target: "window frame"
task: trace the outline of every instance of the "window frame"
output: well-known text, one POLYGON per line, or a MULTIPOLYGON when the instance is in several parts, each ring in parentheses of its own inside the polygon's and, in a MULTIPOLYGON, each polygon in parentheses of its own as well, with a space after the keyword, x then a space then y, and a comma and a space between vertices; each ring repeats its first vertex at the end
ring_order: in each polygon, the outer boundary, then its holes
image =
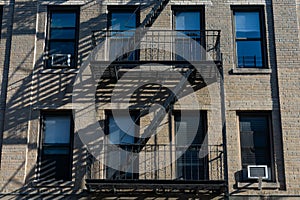
POLYGON ((48 6, 47 9, 47 22, 46 35, 45 46, 44 55, 45 53, 44 62, 45 68, 57 69, 66 68, 70 69, 74 69, 78 68, 78 56, 79 34, 80 26, 79 28, 80 22, 80 7, 78 6, 48 6), (75 13, 76 17, 75 28, 75 38, 73 39, 51 39, 51 27, 52 13, 56 13, 54 12, 61 13, 75 13), (52 66, 50 62, 51 60, 50 55, 50 47, 51 41, 66 42, 70 41, 74 42, 74 53, 73 64, 71 59, 71 66, 52 66))
MULTIPOLYGON (((190 177, 182 171, 181 172, 179 167, 181 167, 182 168, 180 169, 185 171, 186 168, 191 168, 192 171, 193 164, 192 166, 191 163, 186 163, 187 165, 185 166, 179 166, 179 161, 185 157, 189 152, 193 152, 196 144, 196 146, 201 146, 206 143, 208 138, 206 137, 208 133, 208 128, 207 111, 205 110, 190 110, 192 112, 199 112, 200 121, 199 121, 198 131, 196 137, 198 134, 201 136, 199 145, 197 142, 195 144, 195 137, 193 140, 190 147, 188 147, 184 153, 175 161, 176 175, 177 177, 180 173, 184 176, 184 180, 207 180, 209 177, 209 168, 208 155, 207 155, 199 160, 201 161, 195 164, 199 164, 198 169, 198 179, 194 179, 192 176, 190 177), (199 130, 199 126, 201 125, 203 130, 199 130), (201 170, 201 164, 203 168, 201 170), (190 149, 191 151, 188 150, 190 149)), ((178 110, 174 110, 172 114, 173 115, 174 125, 174 136, 175 148, 177 145, 177 136, 176 138, 177 131, 177 127, 178 117, 181 118, 182 111, 183 112, 189 112, 189 110, 178 110)), ((208 149, 206 149, 207 151, 208 153, 208 149)))
MULTIPOLYGON (((242 151, 242 147, 241 134, 242 134, 241 130, 240 121, 241 117, 266 117, 267 119, 268 135, 267 139, 268 139, 270 162, 270 166, 267 167, 271 169, 270 170, 269 179, 263 181, 270 182, 276 182, 275 166, 273 140, 272 118, 272 114, 271 111, 239 111, 238 113, 237 111, 238 129, 240 148, 240 160, 242 173, 243 173, 247 171, 243 168, 242 151)), ((242 182, 253 182, 253 181, 257 182, 257 180, 253 179, 249 179, 243 176, 243 174, 242 174, 241 181, 242 182)))
MULTIPOLYGON (((40 127, 39 135, 40 135, 39 139, 38 158, 38 162, 37 179, 42 181, 43 182, 47 182, 48 180, 41 176, 42 171, 41 170, 43 160, 44 152, 43 153, 44 147, 44 137, 45 139, 44 126, 45 116, 51 116, 53 117, 58 116, 56 117, 63 116, 68 116, 70 119, 70 133, 69 142, 67 145, 66 143, 58 144, 47 145, 47 147, 68 147, 69 153, 66 155, 69 157, 68 160, 69 164, 68 169, 69 170, 67 176, 66 180, 62 179, 57 180, 56 178, 55 181, 64 181, 62 182, 72 181, 73 163, 73 158, 74 138, 74 124, 73 115, 71 110, 41 110, 40 115, 40 123, 39 127, 40 127)), ((52 155, 56 155, 54 154, 49 154, 52 155)))
MULTIPOLYGON (((202 48, 205 48, 206 46, 205 26, 205 6, 199 5, 192 6, 186 5, 173 5, 171 6, 172 14, 172 30, 175 31, 190 31, 188 30, 176 30, 176 13, 179 12, 199 12, 200 15, 198 16, 200 17, 199 22, 200 30, 192 30, 195 31, 199 31, 200 33, 200 37, 199 42, 202 48)), ((200 60, 205 60, 206 58, 206 52, 200 52, 200 60)), ((180 55, 174 55, 173 58, 173 60, 177 61, 181 59, 176 58, 180 55)), ((176 49, 176 45, 174 40, 175 47, 176 49)), ((194 60, 197 61, 199 60, 194 60)))
MULTIPOLYGON (((111 42, 111 41, 115 41, 119 40, 127 42, 132 37, 134 33, 130 36, 124 36, 113 38, 112 35, 113 32, 120 32, 119 36, 120 34, 121 36, 121 32, 131 30, 135 30, 139 27, 140 23, 140 10, 139 6, 130 5, 118 6, 112 5, 108 5, 107 8, 108 13, 107 16, 107 27, 108 35, 111 40, 109 44, 110 46, 111 42), (136 21, 135 28, 130 28, 127 30, 112 30, 112 22, 111 24, 112 17, 112 13, 135 13, 136 21)), ((129 52, 125 52, 123 56, 116 58, 119 62, 119 58, 121 61, 125 55, 126 60, 130 61, 134 61, 139 60, 140 56, 140 54, 139 47, 138 46, 136 50, 134 50, 133 54, 129 52)), ((109 45, 108 53, 109 57, 108 59, 110 60, 111 52, 111 48, 109 45)))
POLYGON ((236 6, 231 6, 232 24, 233 41, 234 43, 233 48, 234 46, 234 63, 236 68, 239 69, 268 69, 268 60, 266 36, 266 31, 265 10, 265 6, 261 5, 257 6, 253 5, 250 6, 246 5, 234 5, 236 6), (236 36, 236 32, 235 13, 237 12, 252 12, 257 13, 259 14, 260 32, 260 38, 237 38, 236 36), (262 65, 261 67, 256 65, 248 67, 238 65, 238 60, 237 45, 237 41, 260 41, 261 43, 260 47, 261 51, 262 61, 262 65))
MULTIPOLYGON (((119 143, 121 144, 114 143, 116 144, 110 143, 109 138, 110 131, 109 129, 110 117, 113 117, 113 111, 111 110, 106 110, 105 113, 105 123, 104 132, 106 136, 107 136, 105 141, 106 147, 106 154, 108 151, 109 145, 115 145, 119 147, 120 148, 124 149, 125 152, 126 150, 126 146, 130 146, 130 144, 125 144, 119 143)), ((109 171, 111 169, 109 166, 105 166, 105 171, 104 175, 106 179, 111 178, 117 180, 124 180, 122 179, 129 180, 134 180, 139 179, 139 173, 133 173, 120 171, 113 169, 119 175, 116 177, 108 177, 109 171), (119 177, 123 175, 125 176, 125 178, 119 177)), ((136 118, 135 124, 138 126, 140 125, 140 111, 138 110, 130 110, 129 113, 131 116, 135 116, 136 118)), ((139 133, 139 129, 135 129, 135 135, 137 135, 133 138, 134 140, 132 144, 136 144, 139 138, 138 139, 139 133)), ((120 110, 122 114, 123 113, 127 113, 127 110, 120 110)), ((104 158, 109 159, 109 157, 107 154, 104 158)), ((138 162, 138 160, 135 160, 135 162, 138 162)), ((138 165, 133 166, 136 167, 138 167, 138 165)))

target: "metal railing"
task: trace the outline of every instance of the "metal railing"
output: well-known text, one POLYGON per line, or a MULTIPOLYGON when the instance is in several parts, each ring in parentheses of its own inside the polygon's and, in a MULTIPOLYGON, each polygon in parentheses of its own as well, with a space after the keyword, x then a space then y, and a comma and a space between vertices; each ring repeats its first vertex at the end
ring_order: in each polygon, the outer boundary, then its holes
POLYGON ((157 145, 147 144, 142 147, 140 145, 134 144, 126 145, 108 144, 103 146, 104 151, 100 157, 100 160, 95 159, 91 154, 87 153, 86 162, 86 178, 89 179, 114 180, 191 180, 195 181, 199 180, 203 180, 207 181, 212 180, 224 180, 223 167, 223 149, 222 145, 192 145, 188 147, 168 144, 161 144, 157 145), (129 168, 126 159, 131 152, 138 153, 138 156, 129 163, 129 168), (113 165, 123 166, 121 165, 126 162, 126 172, 119 169, 113 169, 113 165), (105 165, 104 163, 109 164, 110 167, 105 165), (121 148, 125 151, 120 151, 121 148))
POLYGON ((102 60, 111 61, 221 61, 220 42, 220 30, 203 30, 199 31, 191 30, 174 31, 170 30, 157 30, 139 31, 135 30, 127 31, 117 31, 111 30, 109 31, 93 31, 92 36, 92 44, 94 48, 100 43, 105 44, 100 48, 105 48, 98 52, 100 52, 105 55, 100 56, 102 60))
POLYGON ((242 67, 246 68, 248 67, 252 68, 251 67, 257 68, 255 67, 262 67, 262 62, 263 64, 262 57, 258 56, 254 56, 256 55, 252 56, 239 56, 238 59, 238 67, 242 67))

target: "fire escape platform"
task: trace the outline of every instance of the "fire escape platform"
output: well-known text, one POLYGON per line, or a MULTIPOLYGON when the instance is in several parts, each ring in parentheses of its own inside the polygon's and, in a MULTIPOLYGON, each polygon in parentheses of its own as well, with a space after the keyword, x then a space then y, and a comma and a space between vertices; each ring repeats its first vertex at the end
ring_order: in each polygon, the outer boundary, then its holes
POLYGON ((189 70, 193 70, 195 75, 191 77, 197 78, 204 77, 206 81, 215 82, 216 80, 216 76, 222 68, 222 63, 218 61, 197 61, 193 62, 181 61, 117 61, 113 62, 105 61, 90 61, 90 67, 94 76, 100 78, 118 78, 123 74, 130 71, 130 75, 138 77, 145 77, 149 78, 159 72, 159 76, 167 77, 172 78, 172 74, 176 78, 178 78, 174 72, 178 72, 183 73, 189 70))
POLYGON ((189 61, 191 62, 186 61, 166 60, 145 60, 125 61, 113 61, 115 62, 107 61, 102 61, 98 60, 100 61, 92 61, 91 60, 90 65, 95 67, 98 66, 121 66, 125 67, 132 68, 143 65, 151 64, 154 65, 154 64, 161 65, 166 65, 178 67, 201 67, 214 66, 221 67, 222 65, 221 61, 212 61, 208 60, 202 61, 189 61))
POLYGON ((92 191, 97 192, 97 191, 102 192, 106 190, 113 190, 115 193, 117 190, 121 190, 125 191, 128 190, 138 192, 144 190, 150 190, 154 191, 159 190, 159 191, 178 192, 186 190, 201 191, 219 191, 220 193, 224 192, 226 188, 226 184, 225 180, 121 180, 99 179, 86 179, 86 184, 88 191, 92 191))

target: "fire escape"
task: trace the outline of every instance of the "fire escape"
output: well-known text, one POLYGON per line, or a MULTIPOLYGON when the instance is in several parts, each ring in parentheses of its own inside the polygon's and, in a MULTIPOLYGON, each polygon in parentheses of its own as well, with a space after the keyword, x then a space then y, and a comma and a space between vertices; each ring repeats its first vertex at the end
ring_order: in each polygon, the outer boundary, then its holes
MULTIPOLYGON (((222 89, 222 84, 217 74, 222 74, 222 66, 220 48, 220 30, 205 30, 189 32, 188 34, 182 34, 175 31, 159 30, 151 30, 149 29, 170 1, 168 0, 157 0, 138 28, 138 30, 129 31, 125 34, 111 31, 93 31, 92 38, 92 44, 96 48, 99 43, 106 40, 111 42, 104 42, 105 46, 101 56, 103 57, 91 62, 90 66, 96 78, 106 79, 115 83, 125 75, 128 71, 132 70, 131 76, 139 77, 148 73, 151 78, 155 73, 157 77, 153 77, 153 80, 163 78, 169 81, 177 78, 174 74, 182 73, 181 79, 176 81, 176 85, 171 92, 164 98, 160 108, 156 112, 154 118, 143 132, 134 145, 126 146, 126 150, 141 154, 154 151, 158 152, 156 157, 164 159, 166 153, 173 154, 176 150, 163 145, 157 145, 149 144, 149 140, 159 124, 164 120, 165 115, 171 111, 173 106, 176 102, 178 96, 185 96, 184 85, 190 83, 195 91, 198 89, 215 82, 219 82, 222 89), (199 38, 199 42, 202 48, 194 50, 190 51, 189 60, 183 59, 167 51, 168 48, 176 48, 173 41, 185 41, 189 44, 194 41, 195 37, 199 38), (119 49, 119 56, 111 63, 107 55, 111 44, 117 38, 123 49, 119 49), (154 73, 156 65, 173 66, 164 70, 159 70, 154 73), (197 51, 198 55, 194 56, 193 51, 197 51), (142 69, 141 65, 147 66, 142 69), (101 73, 100 77, 96 76, 101 73)), ((226 189, 224 144, 206 146, 209 156, 201 161, 201 165, 205 166, 203 169, 203 175, 197 174, 198 178, 177 177, 172 175, 169 177, 160 178, 149 176, 138 177, 134 176, 126 177, 125 173, 115 171, 110 178, 99 178, 95 173, 95 166, 100 166, 99 162, 94 159, 92 155, 87 155, 87 175, 86 184, 89 191, 124 191, 136 192, 140 191, 173 192, 191 191, 198 192, 203 191, 207 192, 216 191, 219 193, 224 193, 226 189), (215 174, 210 176, 208 171, 213 172, 215 174), (120 177, 116 179, 111 177, 120 177)), ((124 171, 128 169, 139 159, 138 156, 131 156, 125 155, 124 171)), ((151 102, 141 107, 140 115, 147 115, 151 102)), ((201 146, 194 146, 191 151, 198 152, 201 146)), ((156 89, 161 92, 163 87, 156 89)))

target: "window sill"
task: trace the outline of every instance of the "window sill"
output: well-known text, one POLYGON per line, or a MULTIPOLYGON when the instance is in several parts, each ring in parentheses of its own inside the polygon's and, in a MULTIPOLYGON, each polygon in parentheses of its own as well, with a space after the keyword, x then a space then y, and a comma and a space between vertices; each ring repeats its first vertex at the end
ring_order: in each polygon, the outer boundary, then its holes
MULTIPOLYGON (((71 1, 67 1, 62 4, 65 5, 79 5, 79 6, 87 4, 86 3, 86 1, 82 0, 69 0, 71 1)), ((46 1, 42 1, 41 4, 42 5, 57 5, 61 6, 62 2, 61 4, 61 1, 56 1, 48 0, 44 0, 46 1)))
POLYGON ((74 187, 74 182, 72 181, 61 181, 63 180, 59 181, 51 180, 48 181, 34 180, 32 183, 33 186, 36 187, 52 187, 50 188, 54 187, 65 188, 70 188, 74 187))
POLYGON ((268 68, 233 68, 231 71, 232 74, 271 74, 272 72, 272 70, 268 68))
POLYGON ((51 68, 47 69, 43 69, 39 70, 39 73, 42 74, 77 74, 79 71, 79 69, 75 68, 64 68, 56 69, 58 68, 54 69, 56 68, 49 69, 51 68))
MULTIPOLYGON (((258 189, 258 184, 259 186, 258 182, 237 182, 237 188, 240 189, 258 189)), ((262 189, 279 189, 280 187, 279 183, 277 182, 262 182, 262 189)))

